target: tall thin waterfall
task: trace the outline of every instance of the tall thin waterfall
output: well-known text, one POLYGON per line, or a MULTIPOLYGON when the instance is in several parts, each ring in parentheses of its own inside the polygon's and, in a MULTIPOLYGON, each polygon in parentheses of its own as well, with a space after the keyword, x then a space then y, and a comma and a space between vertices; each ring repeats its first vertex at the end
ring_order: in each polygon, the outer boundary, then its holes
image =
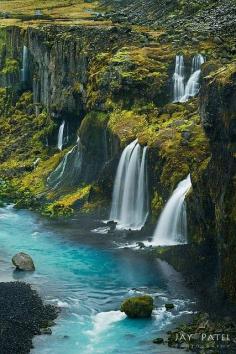
POLYGON ((65 122, 64 120, 60 126, 58 134, 58 149, 61 150, 63 149, 63 142, 64 132, 65 122))
POLYGON ((29 62, 28 48, 24 45, 23 48, 22 66, 21 73, 21 80, 22 82, 26 82, 28 79, 29 62))
POLYGON ((76 145, 66 154, 60 163, 56 168, 49 176, 47 180, 48 186, 53 189, 68 187, 76 185, 80 181, 82 169, 82 153, 81 148, 80 139, 78 138, 76 145))
POLYGON ((180 102, 185 102, 191 97, 193 97, 197 95, 199 91, 200 87, 199 82, 201 71, 201 66, 204 62, 204 57, 200 54, 196 55, 195 55, 192 61, 192 64, 191 75, 186 85, 185 90, 184 96, 180 99, 180 102))
POLYGON ((190 190, 191 186, 191 178, 188 174, 187 178, 180 182, 170 198, 167 203, 162 212, 158 221, 157 226, 155 230, 152 243, 155 245, 169 245, 182 244, 187 242, 187 220, 185 200, 186 194, 190 190))
POLYGON ((180 100, 184 95, 184 89, 185 91, 184 84, 184 70, 185 72, 184 65, 184 59, 182 55, 177 55, 176 58, 175 71, 173 76, 174 88, 174 102, 179 102, 180 100))
POLYGON ((122 229, 140 230, 145 224, 148 214, 148 194, 147 171, 147 164, 146 160, 147 152, 147 147, 142 148, 139 144, 137 140, 135 140, 125 148, 121 156, 116 175, 113 192, 112 205, 110 215, 110 220, 113 220, 117 222, 117 228, 122 229))

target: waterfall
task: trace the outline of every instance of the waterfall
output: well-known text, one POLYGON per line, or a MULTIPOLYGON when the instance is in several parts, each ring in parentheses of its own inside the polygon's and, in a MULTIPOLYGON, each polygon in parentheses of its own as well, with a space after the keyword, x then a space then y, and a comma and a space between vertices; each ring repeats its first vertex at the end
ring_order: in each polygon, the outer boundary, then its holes
POLYGON ((186 86, 184 81, 185 79, 185 74, 184 59, 182 55, 177 55, 176 58, 175 71, 173 76, 174 88, 174 97, 173 102, 184 102, 188 101, 188 99, 197 95, 199 91, 199 80, 201 72, 201 65, 205 62, 204 57, 200 54, 196 54, 192 60, 191 74, 186 86))
POLYGON ((191 97, 193 97, 197 95, 199 91, 200 87, 199 82, 201 71, 201 66, 204 62, 204 57, 200 54, 196 55, 195 55, 192 61, 192 64, 191 75, 186 85, 184 95, 180 100, 180 102, 185 102, 191 97))
POLYGON ((60 163, 56 168, 49 176, 47 180, 48 186, 53 189, 73 186, 79 183, 81 177, 82 157, 82 153, 81 148, 80 139, 78 138, 76 145, 66 154, 60 163))
POLYGON ((62 151, 63 147, 63 138, 64 132, 65 122, 64 120, 60 126, 58 134, 58 149, 62 151))
POLYGON ((184 65, 184 59, 182 55, 177 55, 176 58, 175 71, 173 76, 174 88, 174 102, 179 102, 180 100, 184 95, 184 70, 185 72, 184 65))
POLYGON ((26 82, 28 79, 29 59, 28 61, 29 56, 28 53, 28 49, 24 44, 23 49, 22 63, 21 76, 21 80, 22 82, 26 82))
POLYGON ((168 201, 163 210, 158 221, 157 226, 155 230, 152 243, 155 245, 169 245, 182 244, 187 242, 187 217, 186 212, 185 197, 187 193, 191 187, 191 179, 189 174, 187 178, 180 182, 168 201))
POLYGON ((118 167, 114 184, 112 203, 110 215, 110 220, 113 220, 117 222, 117 227, 121 229, 125 229, 140 230, 145 224, 148 214, 148 195, 147 172, 146 155, 147 157, 147 147, 142 148, 139 144, 137 140, 135 140, 125 148, 121 156, 118 167))

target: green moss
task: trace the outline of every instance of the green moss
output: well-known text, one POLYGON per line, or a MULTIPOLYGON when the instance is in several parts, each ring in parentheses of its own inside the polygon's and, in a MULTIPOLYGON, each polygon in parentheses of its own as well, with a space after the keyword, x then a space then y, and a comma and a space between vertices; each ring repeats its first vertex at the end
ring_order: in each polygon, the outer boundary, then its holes
POLYGON ((5 74, 3 75, 18 73, 19 71, 19 62, 16 60, 11 58, 7 58, 5 62, 5 64, 1 71, 0 70, 0 74, 5 74))
POLYGON ((84 203, 87 199, 89 195, 91 187, 90 185, 86 185, 88 186, 81 187, 74 191, 59 198, 59 199, 52 203, 46 204, 43 208, 43 214, 51 217, 68 216, 72 215, 74 212, 76 203, 80 202, 84 203))
POLYGON ((43 209, 42 214, 46 216, 53 217, 63 217, 61 216, 68 217, 72 215, 73 215, 73 210, 72 208, 59 203, 59 202, 51 204, 45 206, 43 209))
POLYGON ((233 62, 220 68, 217 72, 215 72, 211 75, 209 75, 209 79, 217 80, 220 85, 224 86, 227 84, 233 83, 236 73, 236 60, 233 61, 233 62))
POLYGON ((19 181, 17 177, 17 179, 14 179, 15 181, 18 185, 19 190, 29 190, 35 195, 42 193, 47 191, 47 186, 46 184, 47 178, 52 171, 57 167, 61 160, 63 155, 66 152, 62 152, 54 155, 50 157, 44 158, 40 160, 37 167, 31 171, 23 175, 19 181))
POLYGON ((148 295, 144 295, 144 296, 130 298, 124 301, 121 306, 121 311, 125 313, 128 317, 133 318, 147 318, 151 316, 153 309, 153 299, 152 297, 148 295))
POLYGON ((119 49, 114 53, 103 53, 96 56, 91 65, 89 75, 90 79, 88 87, 88 108, 92 109, 94 106, 107 104, 107 102, 114 102, 120 107, 125 108, 129 108, 134 104, 140 103, 145 104, 158 100, 163 102, 163 91, 165 91, 169 75, 169 69, 174 59, 174 52, 172 46, 168 45, 161 45, 155 48, 148 47, 142 48, 134 46, 124 47, 119 49))
POLYGON ((151 204, 152 215, 155 219, 156 221, 156 218, 160 213, 164 205, 163 199, 159 194, 157 191, 155 191, 152 199, 151 204))
POLYGON ((148 124, 146 120, 144 115, 139 115, 133 111, 119 110, 115 110, 110 116, 109 120, 108 127, 112 132, 114 134, 118 136, 122 144, 123 145, 124 145, 137 137, 137 134, 145 129, 145 126, 148 130, 148 124))
POLYGON ((7 40, 6 32, 5 28, 1 28, 0 26, 0 53, 1 53, 6 44, 7 40))
POLYGON ((11 100, 11 92, 6 91, 1 93, 3 107, 1 111, 0 128, 0 176, 4 178, 9 178, 13 179, 21 192, 29 190, 31 193, 44 191, 46 175, 55 166, 53 162, 58 163, 58 158, 49 159, 48 150, 45 146, 45 140, 48 135, 53 130, 54 124, 50 117, 44 112, 36 117, 34 105, 32 101, 32 92, 26 92, 22 94, 14 106, 11 100), (35 168, 34 164, 36 159, 40 159, 39 167, 35 168))

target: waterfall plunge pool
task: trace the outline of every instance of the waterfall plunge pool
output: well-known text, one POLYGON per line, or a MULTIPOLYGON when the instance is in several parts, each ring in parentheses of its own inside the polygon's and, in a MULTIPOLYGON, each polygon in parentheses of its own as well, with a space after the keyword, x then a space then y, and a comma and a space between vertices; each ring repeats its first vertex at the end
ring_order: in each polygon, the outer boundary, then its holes
POLYGON ((80 220, 65 226, 54 223, 47 225, 47 221, 28 211, 17 211, 10 207, 0 209, 0 235, 1 281, 8 281, 19 280, 28 282, 37 290, 46 302, 54 304, 62 308, 51 336, 39 336, 34 338, 34 348, 31 354, 65 354, 91 354, 99 353, 103 354, 124 353, 140 354, 146 352, 151 353, 182 353, 178 350, 152 344, 152 339, 163 335, 168 330, 177 325, 179 321, 186 319, 194 308, 192 296, 183 285, 181 277, 166 263, 127 249, 117 249, 112 242, 106 241, 107 235, 101 238, 97 235, 90 232, 92 220, 85 222, 80 220), (152 295, 155 300, 155 310, 151 320, 131 320, 119 311, 120 304, 124 299, 133 295, 143 293, 152 295), (11 264, 11 257, 18 251, 28 252, 33 258, 36 266, 36 271, 32 274, 15 272, 11 264), (165 311, 164 305, 167 301, 175 304, 175 309, 172 313, 165 311))

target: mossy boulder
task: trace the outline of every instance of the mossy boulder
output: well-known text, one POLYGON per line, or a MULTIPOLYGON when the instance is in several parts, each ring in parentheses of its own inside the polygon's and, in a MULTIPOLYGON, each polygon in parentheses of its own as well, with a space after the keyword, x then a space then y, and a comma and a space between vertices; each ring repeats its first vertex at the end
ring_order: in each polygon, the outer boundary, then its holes
POLYGON ((147 318, 151 316, 153 309, 154 306, 152 297, 148 295, 143 295, 145 296, 133 297, 128 299, 123 302, 121 306, 121 311, 126 313, 125 314, 130 318, 147 318))

